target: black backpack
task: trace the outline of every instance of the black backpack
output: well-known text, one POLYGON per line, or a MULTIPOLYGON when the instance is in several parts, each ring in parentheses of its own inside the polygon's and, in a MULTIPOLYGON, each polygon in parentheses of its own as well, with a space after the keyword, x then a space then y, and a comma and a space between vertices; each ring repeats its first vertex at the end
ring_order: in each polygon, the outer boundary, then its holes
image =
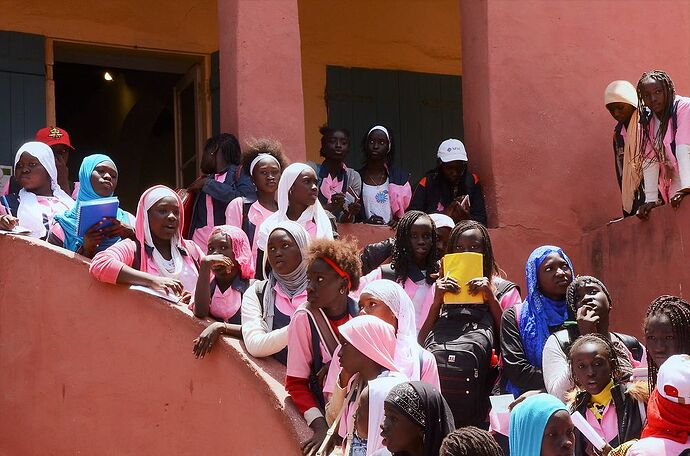
POLYGON ((491 367, 492 350, 494 343, 494 334, 492 317, 486 305, 448 305, 443 307, 441 315, 425 341, 425 348, 436 357, 442 393, 452 411, 457 427, 472 425, 479 426, 485 422, 489 408, 489 396, 498 374, 497 369, 491 367))

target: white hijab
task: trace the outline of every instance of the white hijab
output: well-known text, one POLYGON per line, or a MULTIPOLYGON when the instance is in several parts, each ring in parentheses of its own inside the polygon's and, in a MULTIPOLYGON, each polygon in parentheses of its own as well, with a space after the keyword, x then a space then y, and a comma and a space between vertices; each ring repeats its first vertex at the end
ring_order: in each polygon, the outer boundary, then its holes
POLYGON ((403 288, 396 282, 385 279, 371 281, 360 293, 367 293, 386 304, 397 318, 397 339, 394 357, 395 364, 401 372, 411 381, 419 381, 421 376, 420 367, 421 346, 417 342, 416 318, 416 311, 413 303, 403 288))
MULTIPOLYGON (((51 181, 51 189, 53 196, 57 198, 70 209, 74 206, 74 200, 66 193, 62 190, 57 182, 57 171, 55 163, 54 155, 51 148, 42 142, 32 141, 24 144, 19 148, 15 156, 14 167, 15 171, 21 156, 25 152, 39 160, 41 164, 47 172, 51 181)), ((17 215, 20 225, 31 230, 31 237, 43 238, 47 235, 47 230, 44 224, 44 215, 51 216, 45 213, 45 207, 38 203, 37 195, 22 188, 19 192, 19 206, 17 211, 17 215)))
POLYGON ((170 189, 166 187, 158 187, 147 194, 144 200, 144 209, 143 213, 145 242, 148 246, 153 247, 153 253, 152 257, 161 276, 179 279, 183 270, 184 260, 179 250, 180 241, 177 232, 173 237, 171 241, 171 247, 172 261, 165 260, 153 242, 148 219, 148 210, 160 200, 167 197, 178 198, 176 194, 170 189))
MULTIPOLYGON (((268 238, 268 236, 279 223, 285 220, 290 220, 287 215, 289 204, 289 192, 300 174, 305 171, 309 171, 313 172, 313 168, 303 163, 293 163, 283 170, 278 186, 277 195, 278 210, 270 216, 261 224, 257 241, 257 246, 265 252, 268 238)), ((308 221, 313 220, 317 228, 315 238, 320 238, 333 239, 333 228, 326 212, 323 208, 321 204, 317 199, 315 203, 304 210, 296 222, 305 227, 308 221)))

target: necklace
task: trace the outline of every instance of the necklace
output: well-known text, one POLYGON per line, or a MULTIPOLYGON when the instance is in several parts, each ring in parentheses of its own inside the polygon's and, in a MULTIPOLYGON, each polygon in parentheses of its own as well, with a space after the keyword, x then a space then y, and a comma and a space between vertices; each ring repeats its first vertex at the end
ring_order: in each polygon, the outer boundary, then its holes
POLYGON ((365 175, 365 183, 368 185, 375 186, 377 187, 384 184, 388 177, 386 172, 384 169, 384 171, 380 173, 376 180, 373 176, 369 175, 365 175))

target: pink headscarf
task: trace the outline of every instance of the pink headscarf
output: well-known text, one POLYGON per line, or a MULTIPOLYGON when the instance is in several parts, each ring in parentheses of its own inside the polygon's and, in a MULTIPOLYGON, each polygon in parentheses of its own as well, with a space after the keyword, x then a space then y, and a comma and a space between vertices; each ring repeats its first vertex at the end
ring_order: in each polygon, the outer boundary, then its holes
POLYGON ((396 372, 399 370, 394 361, 394 356, 396 343, 395 330, 391 325, 376 317, 368 315, 362 315, 354 318, 339 327, 340 335, 364 355, 381 366, 391 371, 396 372))
POLYGON ((402 286, 393 281, 385 279, 373 281, 366 285, 361 294, 367 293, 388 306, 398 320, 394 361, 400 372, 404 374, 411 381, 420 381, 420 350, 422 350, 417 341, 417 334, 415 317, 416 313, 414 305, 402 286))
POLYGON ((240 268, 242 278, 246 279, 250 279, 254 278, 255 272, 255 266, 250 244, 246 233, 242 230, 234 226, 228 225, 221 225, 214 228, 209 237, 219 233, 224 234, 230 241, 235 260, 240 268))

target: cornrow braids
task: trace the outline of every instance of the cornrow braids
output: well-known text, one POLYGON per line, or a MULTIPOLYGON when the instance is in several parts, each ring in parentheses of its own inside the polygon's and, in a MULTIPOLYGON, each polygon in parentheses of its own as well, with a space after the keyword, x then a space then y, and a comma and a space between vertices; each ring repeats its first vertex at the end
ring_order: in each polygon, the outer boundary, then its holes
POLYGON ((429 253, 426 258, 424 268, 426 271, 426 283, 431 284, 435 282, 431 275, 437 273, 439 268, 437 259, 436 248, 437 236, 433 220, 424 212, 412 210, 406 213, 399 221, 397 226, 395 243, 393 248, 391 266, 395 274, 396 282, 404 283, 408 276, 408 266, 413 256, 410 237, 411 237, 411 226, 421 217, 425 217, 431 222, 431 248, 429 253))
POLYGON ((665 136, 668 129, 668 124, 673 112, 674 101, 676 93, 673 81, 667 73, 661 70, 652 70, 643 74, 639 80, 636 87, 638 98, 638 107, 639 117, 643 122, 643 131, 638 152, 638 158, 641 164, 644 161, 646 148, 650 142, 653 147, 657 161, 661 163, 666 163, 665 148, 663 142, 665 136), (649 115, 649 108, 644 103, 641 88, 642 84, 648 80, 661 83, 664 89, 666 97, 666 105, 663 113, 660 119, 660 126, 654 138, 651 138, 649 115))
POLYGON ((568 306, 574 315, 577 315, 577 293, 579 289, 588 285, 589 284, 594 284, 599 286, 605 294, 609 302, 610 306, 612 302, 611 297, 609 292, 603 283, 597 278, 590 276, 577 276, 569 285, 566 291, 566 301, 568 306))
POLYGON ((439 452, 439 456, 503 456, 503 453, 499 445, 490 433, 486 431, 473 426, 467 426, 455 430, 446 436, 441 445, 439 452))
POLYGON ((500 269, 494 258, 493 250, 489 233, 486 227, 479 222, 472 220, 465 220, 459 222, 453 229, 450 234, 447 249, 448 253, 458 253, 455 249, 457 241, 461 234, 472 229, 476 229, 480 231, 482 236, 484 245, 483 258, 483 270, 484 276, 490 279, 494 276, 500 276, 502 271, 500 269))
POLYGON ((577 385, 575 377, 573 373, 572 362, 571 357, 575 350, 585 344, 590 343, 595 343, 604 346, 608 353, 607 356, 611 370, 611 376, 614 380, 614 384, 624 383, 628 378, 630 374, 623 371, 620 364, 619 357, 620 355, 616 347, 608 338, 601 334, 595 333, 580 336, 572 345, 568 355, 570 367, 570 373, 573 385, 577 385))
MULTIPOLYGON (((672 329, 679 353, 690 353, 690 303, 680 297, 669 295, 662 295, 652 301, 647 311, 644 322, 645 328, 650 317, 664 315, 671 321, 672 329)), ((647 350, 649 392, 653 391, 656 385, 659 366, 657 366, 649 352, 647 350)))

